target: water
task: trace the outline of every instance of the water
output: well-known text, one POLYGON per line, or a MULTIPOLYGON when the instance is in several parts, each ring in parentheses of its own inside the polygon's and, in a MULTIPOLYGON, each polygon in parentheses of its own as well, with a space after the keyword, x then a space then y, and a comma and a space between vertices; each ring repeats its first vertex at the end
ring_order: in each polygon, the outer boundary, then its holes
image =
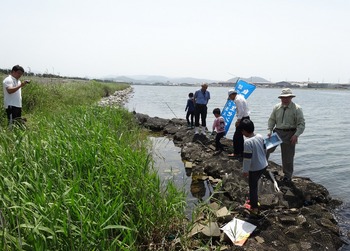
POLYGON ((210 196, 211 187, 208 187, 208 183, 204 181, 193 181, 191 177, 192 174, 191 169, 184 168, 184 163, 182 162, 180 154, 181 150, 178 146, 177 148, 172 141, 164 137, 151 137, 153 144, 153 150, 152 148, 154 162, 157 168, 162 181, 166 181, 171 180, 181 188, 188 193, 187 198, 187 209, 186 214, 190 219, 192 214, 192 210, 199 200, 204 200, 210 196))
MULTIPOLYGON (((293 92, 296 96, 293 101, 302 106, 306 123, 306 130, 299 138, 299 143, 296 148, 295 165, 294 175, 308 177, 315 182, 321 184, 327 188, 332 197, 345 201, 337 216, 341 222, 342 230, 346 232, 350 231, 350 184, 348 180, 350 168, 350 157, 349 153, 350 143, 349 137, 350 133, 350 118, 348 110, 350 106, 350 91, 345 90, 300 89, 296 87, 293 92)), ((125 106, 131 111, 147 114, 152 117, 156 116, 162 118, 185 118, 185 108, 189 92, 194 92, 200 87, 168 86, 157 86, 135 85, 133 95, 125 106)), ((263 135, 267 135, 267 121, 272 109, 273 105, 279 102, 278 96, 282 89, 257 88, 248 100, 251 113, 250 117, 255 123, 255 131, 263 135)), ((208 104, 208 111, 207 126, 210 131, 214 118, 212 110, 217 107, 222 109, 226 101, 228 88, 224 87, 209 87, 208 90, 211 94, 211 98, 208 104)), ((281 165, 280 153, 277 149, 269 159, 281 165)), ((226 137, 232 138, 234 130, 232 126, 226 137)))

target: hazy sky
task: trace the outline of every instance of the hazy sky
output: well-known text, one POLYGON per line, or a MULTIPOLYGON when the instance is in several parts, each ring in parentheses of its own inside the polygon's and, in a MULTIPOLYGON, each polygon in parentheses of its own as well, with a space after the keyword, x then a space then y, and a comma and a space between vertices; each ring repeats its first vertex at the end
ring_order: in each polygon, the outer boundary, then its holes
POLYGON ((0 68, 10 68, 16 64, 22 65, 25 69, 42 73, 48 72, 68 76, 91 77, 103 77, 107 75, 161 75, 169 77, 190 77, 226 80, 235 76, 244 77, 259 76, 271 81, 304 81, 346 83, 350 83, 350 0, 149 0, 15 0, 1 0, 0 68))

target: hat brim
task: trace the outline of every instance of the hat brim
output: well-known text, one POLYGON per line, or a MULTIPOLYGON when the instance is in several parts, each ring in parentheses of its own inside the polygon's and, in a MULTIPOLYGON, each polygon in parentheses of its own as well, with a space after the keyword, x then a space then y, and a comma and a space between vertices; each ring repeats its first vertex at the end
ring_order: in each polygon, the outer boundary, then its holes
POLYGON ((278 98, 289 97, 297 97, 295 95, 291 94, 284 94, 286 95, 282 95, 278 96, 278 98))
POLYGON ((237 92, 232 92, 227 95, 229 96, 233 94, 237 94, 237 92))

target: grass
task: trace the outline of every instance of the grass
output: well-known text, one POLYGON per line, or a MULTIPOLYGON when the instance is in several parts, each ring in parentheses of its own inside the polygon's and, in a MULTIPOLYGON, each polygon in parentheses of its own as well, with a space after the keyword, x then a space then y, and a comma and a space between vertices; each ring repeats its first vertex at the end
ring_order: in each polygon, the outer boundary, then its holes
POLYGON ((15 127, 9 130, 6 125, 6 117, 2 117, 2 128, 0 132, 0 236, 0 250, 145 250, 151 244, 156 245, 178 231, 174 225, 177 220, 184 218, 184 194, 176 189, 172 182, 163 187, 155 170, 153 170, 147 135, 135 125, 132 115, 122 108, 107 108, 94 105, 100 98, 126 86, 113 83, 106 84, 94 81, 74 83, 42 83, 34 82, 22 89, 24 114, 28 119, 27 128, 15 127))
MULTIPOLYGON (((45 116, 49 113, 64 113, 68 107, 81 106, 89 106, 99 101, 103 97, 105 97, 115 92, 115 91, 124 89, 128 87, 128 84, 122 83, 115 83, 111 82, 107 83, 95 81, 90 81, 59 79, 53 79, 33 77, 26 78, 24 75, 21 79, 30 79, 31 83, 25 86, 22 91, 22 99, 23 112, 26 117, 32 117, 30 116, 40 117, 41 115, 45 116)), ((7 121, 5 117, 0 116, 0 124, 5 126, 7 121)), ((4 79, 6 76, 0 74, 0 80, 4 79)), ((0 92, 0 99, 3 100, 3 92, 0 92)))

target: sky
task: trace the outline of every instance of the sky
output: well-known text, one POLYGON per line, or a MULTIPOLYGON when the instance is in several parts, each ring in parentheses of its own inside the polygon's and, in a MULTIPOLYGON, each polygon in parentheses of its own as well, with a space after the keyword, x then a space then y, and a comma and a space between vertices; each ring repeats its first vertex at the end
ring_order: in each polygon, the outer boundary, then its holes
POLYGON ((260 76, 271 82, 286 81, 299 81, 345 83, 350 83, 350 0, 188 0, 30 0, 1 0, 0 68, 8 69, 17 64, 22 65, 26 71, 92 78, 102 78, 106 76, 157 75, 169 77, 186 77, 203 78, 222 81, 235 77, 247 78, 253 76, 260 76))

